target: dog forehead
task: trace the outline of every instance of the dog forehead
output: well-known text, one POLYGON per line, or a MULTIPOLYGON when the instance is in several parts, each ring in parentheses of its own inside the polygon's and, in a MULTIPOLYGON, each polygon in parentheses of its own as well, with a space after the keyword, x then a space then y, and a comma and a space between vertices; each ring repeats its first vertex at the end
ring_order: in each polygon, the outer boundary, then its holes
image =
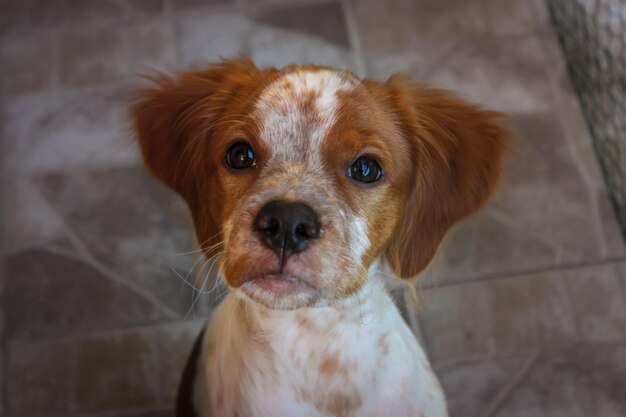
POLYGON ((323 69, 298 70, 284 74, 266 87, 260 95, 255 107, 255 115, 259 123, 259 139, 265 143, 272 152, 272 158, 289 159, 306 157, 309 161, 318 159, 321 143, 335 123, 340 105, 340 93, 350 91, 358 85, 358 80, 350 74, 338 71, 323 69))

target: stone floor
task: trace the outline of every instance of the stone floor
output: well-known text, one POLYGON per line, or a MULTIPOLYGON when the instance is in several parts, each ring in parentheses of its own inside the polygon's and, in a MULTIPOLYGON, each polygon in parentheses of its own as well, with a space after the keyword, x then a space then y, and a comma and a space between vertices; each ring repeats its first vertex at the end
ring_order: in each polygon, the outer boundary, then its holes
POLYGON ((480 214, 456 228, 430 271, 419 283, 423 307, 417 314, 410 306, 405 315, 422 340, 443 382, 452 416, 626 416, 626 252, 548 16, 542 0, 207 0, 0 0, 3 159, 3 315, 0 414, 8 417, 67 416, 169 416, 178 375, 193 338, 215 304, 216 297, 198 297, 181 280, 197 259, 184 253, 193 248, 188 221, 182 201, 146 176, 131 145, 126 109, 131 90, 140 84, 137 72, 182 70, 238 53, 248 54, 261 65, 313 62, 351 69, 359 74, 380 79, 401 70, 418 79, 456 90, 468 98, 511 114, 511 125, 520 136, 519 149, 510 161, 508 178, 493 202, 480 214))

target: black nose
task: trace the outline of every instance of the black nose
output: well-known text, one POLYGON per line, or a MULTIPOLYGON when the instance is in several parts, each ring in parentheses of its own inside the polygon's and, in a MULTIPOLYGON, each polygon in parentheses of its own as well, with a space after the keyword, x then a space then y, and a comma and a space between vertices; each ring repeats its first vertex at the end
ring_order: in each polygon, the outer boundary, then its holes
POLYGON ((264 205, 256 216, 254 223, 255 230, 259 233, 262 241, 279 256, 282 265, 291 254, 303 251, 307 248, 311 239, 320 238, 320 225, 318 217, 311 207, 302 203, 276 200, 264 205))

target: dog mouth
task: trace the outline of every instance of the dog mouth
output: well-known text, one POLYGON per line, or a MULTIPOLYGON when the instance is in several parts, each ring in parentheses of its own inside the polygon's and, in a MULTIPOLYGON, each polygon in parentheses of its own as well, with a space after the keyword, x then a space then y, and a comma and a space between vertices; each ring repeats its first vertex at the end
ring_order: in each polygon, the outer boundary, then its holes
POLYGON ((278 272, 274 273, 263 273, 248 280, 240 287, 245 293, 247 288, 251 289, 253 288, 270 292, 279 295, 283 294, 286 295, 303 292, 304 291, 315 291, 314 287, 304 280, 292 275, 282 272, 278 272))
POLYGON ((282 272, 271 272, 257 275, 247 280, 238 289, 249 298, 264 305, 275 308, 279 305, 292 303, 288 300, 301 299, 314 299, 318 298, 318 290, 312 285, 299 277, 282 272))

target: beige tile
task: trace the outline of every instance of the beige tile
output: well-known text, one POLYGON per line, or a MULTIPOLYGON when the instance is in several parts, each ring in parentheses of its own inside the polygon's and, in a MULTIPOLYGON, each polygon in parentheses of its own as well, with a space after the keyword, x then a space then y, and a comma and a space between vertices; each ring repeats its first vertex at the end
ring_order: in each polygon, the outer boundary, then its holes
POLYGON ((532 0, 489 0, 485 1, 480 1, 481 6, 485 8, 489 17, 492 36, 511 36, 528 34, 537 31, 541 26, 541 22, 536 13, 532 0))
POLYGON ((453 229, 439 249, 432 267, 432 277, 425 281, 426 285, 436 285, 436 282, 452 282, 469 281, 485 277, 490 277, 552 267, 557 264, 561 252, 552 234, 548 239, 534 228, 530 229, 524 223, 528 217, 537 218, 522 205, 513 213, 511 204, 494 201, 481 212, 463 221, 453 229))
POLYGON ((551 24, 547 3, 542 0, 529 0, 530 6, 532 7, 538 27, 541 28, 547 28, 551 27, 552 23, 551 24))
POLYGON ((256 63, 261 66, 281 67, 296 63, 301 64, 311 64, 332 66, 337 68, 354 69, 354 61, 351 53, 347 49, 330 44, 315 37, 299 33, 263 26, 255 26, 250 35, 250 42, 251 56, 256 63))
POLYGON ((4 0, 0 5, 0 35, 13 36, 21 36, 25 34, 35 32, 40 33, 65 27, 90 26, 103 21, 117 21, 158 15, 162 13, 164 8, 164 0, 135 0, 127 1, 105 0, 57 0, 53 1, 37 0, 4 0))
POLYGON ((2 215, 2 232, 4 240, 4 247, 5 253, 14 253, 18 251, 47 244, 58 243, 65 240, 62 224, 58 216, 46 202, 29 177, 22 177, 15 179, 5 179, 3 188, 4 204, 2 215))
POLYGON ((53 82, 54 54, 58 46, 56 37, 35 34, 27 36, 3 40, 0 50, 0 70, 2 74, 2 91, 6 94, 12 94, 49 89, 53 82))
POLYGON ((490 289, 487 283, 482 284, 465 284, 428 290, 424 292, 425 306, 419 317, 423 328, 423 333, 429 347, 431 357, 436 363, 450 359, 490 355, 497 350, 491 313, 490 289))
POLYGON ((436 368, 435 371, 439 378, 447 398, 448 409, 451 416, 484 416, 496 401, 502 391, 517 378, 522 377, 526 371, 529 356, 517 356, 484 361, 472 362, 448 367, 436 368))
MULTIPOLYGON (((245 6, 252 9, 263 8, 271 8, 279 6, 306 6, 324 4, 330 3, 334 1, 332 0, 246 0, 245 6)), ((181 0, 184 1, 198 1, 196 0, 181 0)))
POLYGON ((168 19, 162 18, 143 21, 133 25, 129 25, 126 32, 128 52, 130 57, 130 71, 131 75, 152 74, 156 72, 163 72, 170 73, 177 70, 177 59, 174 38, 174 24, 168 19))
POLYGON ((597 342, 620 341, 626 339, 626 307, 621 286, 615 273, 614 265, 608 264, 602 266, 578 269, 570 273, 564 271, 565 280, 571 299, 572 308, 577 319, 582 341, 593 343, 597 342))
POLYGON ((437 369, 448 401, 451 416, 478 416, 491 415, 501 417, 551 416, 566 417, 601 416, 614 417, 621 416, 626 409, 626 397, 624 393, 625 368, 624 363, 625 346, 621 344, 602 344, 588 347, 567 349, 545 355, 526 355, 466 363, 437 369))
POLYGON ((447 0, 435 2, 424 0, 413 1, 407 0, 394 0, 387 2, 380 2, 372 0, 354 2, 354 8, 365 50, 373 58, 377 58, 390 52, 401 50, 411 50, 424 44, 435 45, 441 45, 451 40, 464 39, 485 36, 488 32, 488 15, 485 8, 473 2, 460 2, 452 0, 447 0))
POLYGON ((132 18, 154 16, 163 12, 164 6, 164 0, 134 0, 121 2, 113 0, 56 0, 60 5, 61 22, 73 25, 89 22, 93 22, 126 18, 132 18))
POLYGON ((581 349, 574 349, 539 358, 527 376, 498 410, 495 415, 499 417, 519 417, 532 415, 572 417, 601 416, 612 417, 622 416, 626 408, 626 385, 626 370, 623 359, 626 354, 624 345, 600 345, 581 349))
POLYGON ((552 108, 552 98, 547 66, 541 44, 541 37, 532 35, 512 38, 492 38, 475 40, 460 38, 457 43, 441 61, 435 61, 426 73, 416 73, 419 78, 432 84, 453 90, 469 100, 503 112, 516 113, 546 111, 552 108))
MULTIPOLYGON (((308 34, 306 28, 299 30, 295 27, 275 21, 264 23, 263 13, 259 13, 257 22, 234 11, 222 9, 218 11, 202 11, 193 15, 186 13, 179 15, 176 25, 176 36, 182 68, 196 68, 221 59, 237 57, 242 54, 249 55, 260 67, 271 66, 280 67, 294 63, 305 64, 310 63, 335 66, 342 68, 352 68, 354 64, 350 52, 344 47, 330 43, 326 38, 330 36, 337 37, 335 33, 323 28, 315 28, 318 34, 308 34)), ((337 13, 337 9, 329 10, 323 9, 324 13, 337 13)))
POLYGON ((132 88, 127 85, 111 86, 89 87, 56 95, 40 93, 22 95, 9 100, 2 109, 5 144, 5 168, 8 175, 27 173, 55 171, 70 171, 82 167, 138 165, 139 157, 132 143, 130 130, 127 121, 127 112, 132 88))
POLYGON ((385 78, 395 72, 407 72, 418 78, 437 66, 451 51, 460 38, 464 40, 480 38, 489 33, 488 16, 485 9, 474 2, 393 0, 384 2, 373 0, 353 1, 356 22, 370 76, 385 78))
POLYGON ((200 319, 194 321, 177 323, 177 324, 162 327, 155 331, 156 342, 159 349, 160 364, 158 378, 161 384, 161 394, 160 399, 164 402, 173 403, 183 370, 186 364, 193 345, 206 324, 205 320, 200 319))
POLYGON ((450 285, 425 291, 426 307, 420 316, 426 338, 436 362, 447 363, 494 355, 515 354, 573 346, 581 342, 592 343, 626 340, 626 309, 623 290, 617 278, 620 268, 613 269, 613 263, 595 266, 574 268, 463 284, 450 285))
POLYGON ((211 12, 202 11, 191 14, 187 13, 178 16, 175 25, 177 46, 180 56, 180 64, 182 69, 201 67, 211 62, 215 62, 225 58, 232 58, 244 53, 250 53, 246 48, 247 37, 251 27, 250 21, 233 11, 227 11, 211 12))
POLYGON ((105 333, 97 336, 68 339, 64 341, 23 343, 13 342, 8 344, 9 359, 7 373, 8 416, 77 415, 91 413, 109 413, 118 416, 145 416, 160 415, 164 407, 172 408, 173 393, 196 336, 204 325, 204 320, 185 322, 177 322, 125 331, 105 333))
POLYGON ((621 285, 623 295, 624 295, 626 301, 626 262, 622 261, 613 264, 615 274, 617 277, 621 285))
POLYGON ((590 132, 583 115, 577 97, 568 81, 563 87, 558 102, 559 111, 558 115, 569 143, 574 152, 585 183, 592 192, 594 196, 596 206, 591 213, 594 217, 599 217, 599 227, 604 237, 604 241, 600 247, 603 254, 608 258, 618 258, 626 256, 626 246, 617 218, 610 201, 606 185, 594 147, 590 132))
POLYGON ((447 282, 474 279, 478 277, 507 275, 571 264, 594 263, 608 258, 602 223, 611 219, 602 220, 597 212, 596 199, 593 189, 586 184, 587 173, 576 149, 572 149, 568 135, 559 124, 554 122, 558 114, 552 112, 519 115, 513 116, 511 124, 518 137, 514 152, 508 157, 504 180, 495 196, 481 213, 462 222, 453 232, 441 250, 442 280, 447 282))
POLYGON ((48 93, 38 93, 34 94, 26 94, 4 100, 0 109, 2 116, 3 152, 3 166, 5 174, 15 171, 23 165, 22 159, 29 154, 40 138, 42 133, 38 125, 46 123, 49 119, 49 114, 55 103, 54 97, 48 93))
POLYGON ((0 36, 6 37, 10 36, 20 36, 24 34, 32 33, 33 28, 43 29, 47 29, 56 25, 60 18, 62 13, 62 9, 61 4, 57 1, 52 2, 37 0, 3 0, 0 4, 0 36))
POLYGON ((568 301, 563 278, 559 273, 544 273, 489 282, 491 300, 490 313, 493 324, 493 332, 499 352, 512 353, 542 348, 553 348, 560 345, 570 345, 576 343, 578 339, 576 332, 575 320, 568 301))
POLYGON ((329 43, 340 47, 349 48, 348 36, 344 20, 342 5, 338 2, 327 2, 318 4, 293 4, 273 7, 265 9, 253 14, 253 20, 262 24, 295 32, 311 35, 324 40, 329 43))
POLYGON ((105 268, 121 280, 148 296, 172 317, 201 315, 212 307, 223 288, 215 287, 207 282, 200 295, 191 286, 201 287, 208 272, 215 271, 199 253, 193 252, 193 232, 187 208, 182 199, 150 177, 143 169, 118 169, 111 168, 68 174, 54 174, 38 177, 37 185, 49 204, 58 212, 81 246, 101 268, 105 268), (97 193, 91 192, 96 187, 97 193))
POLYGON ((441 2, 394 0, 390 2, 363 1, 355 2, 355 12, 370 75, 383 79, 396 72, 406 72, 418 80, 430 82, 459 92, 469 99, 505 111, 535 111, 549 108, 552 98, 547 74, 548 70, 540 37, 535 28, 537 24, 535 14, 529 2, 517 0, 479 2, 473 1, 460 2, 454 0, 441 2))
POLYGON ((77 351, 75 346, 67 346, 60 344, 49 344, 44 347, 40 345, 28 343, 7 343, 6 388, 6 410, 8 416, 67 415, 69 408, 68 398, 72 388, 73 362, 76 357, 77 351))
POLYGON ((234 0, 172 0, 173 7, 180 9, 193 8, 198 7, 218 5, 229 4, 234 2, 234 0))
POLYGON ((135 326, 167 319, 168 315, 144 297, 143 293, 127 287, 124 282, 116 281, 81 261, 77 255, 63 256, 42 250, 30 250, 9 256, 6 260, 7 275, 4 285, 5 302, 3 306, 6 317, 6 333, 9 340, 32 340, 55 339, 135 326))
POLYGON ((447 286, 425 291, 427 305, 420 317, 432 356, 436 362, 444 363, 455 362, 498 354, 515 354, 570 345, 578 340, 574 316, 571 310, 564 284, 564 278, 557 272, 521 276, 447 286))
POLYGON ((59 77, 62 87, 73 87, 93 84, 110 83, 120 80, 129 71, 129 60, 126 49, 123 29, 119 26, 108 25, 104 27, 79 29, 64 31, 61 36, 59 58, 59 77))
POLYGON ((144 334, 135 332, 104 338, 95 338, 82 341, 78 346, 78 355, 76 359, 76 376, 75 387, 72 393, 72 409, 78 411, 104 410, 153 405, 159 401, 159 381, 154 372, 158 367, 157 347, 154 339, 144 334))

